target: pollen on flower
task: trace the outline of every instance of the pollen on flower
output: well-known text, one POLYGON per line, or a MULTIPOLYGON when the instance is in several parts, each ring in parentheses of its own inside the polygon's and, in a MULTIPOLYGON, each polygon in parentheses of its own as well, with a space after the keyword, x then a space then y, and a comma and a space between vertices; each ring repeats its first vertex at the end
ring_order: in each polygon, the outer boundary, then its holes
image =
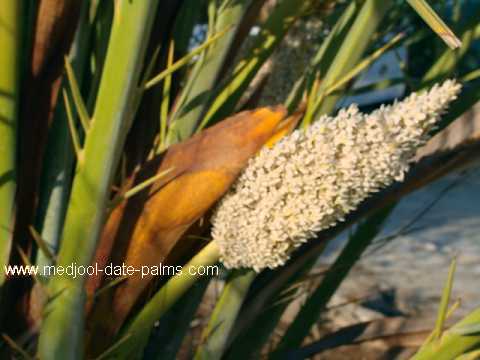
POLYGON ((448 105, 460 91, 460 85, 451 79, 440 85, 436 85, 427 92, 414 93, 402 101, 389 106, 383 106, 368 115, 362 114, 355 105, 339 111, 336 117, 323 116, 305 131, 297 130, 270 149, 265 148, 251 160, 228 194, 221 201, 214 214, 212 234, 220 249, 222 263, 229 268, 249 267, 257 271, 267 268, 274 268, 285 263, 292 251, 320 231, 340 222, 368 196, 393 182, 402 180, 418 147, 425 143, 429 133, 448 105))

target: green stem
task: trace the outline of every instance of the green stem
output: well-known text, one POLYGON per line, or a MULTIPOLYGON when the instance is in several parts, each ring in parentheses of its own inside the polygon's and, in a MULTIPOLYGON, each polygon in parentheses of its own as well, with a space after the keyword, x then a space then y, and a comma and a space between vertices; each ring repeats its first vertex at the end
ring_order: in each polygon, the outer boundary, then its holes
MULTIPOLYGON (((11 247, 15 191, 16 187, 16 159, 17 123, 19 92, 19 79, 21 60, 22 14, 23 0, 1 0, 0 5, 0 43, 2 48, 0 54, 0 156, 0 261, 2 266, 8 264, 11 247)), ((3 266, 0 272, 0 287, 4 286, 5 274, 3 266)))
POLYGON ((195 360, 217 360, 222 358, 228 339, 245 297, 251 285, 257 274, 253 271, 249 270, 234 270, 226 284, 218 301, 217 302, 208 324, 204 331, 201 344, 197 350, 195 356, 195 360))
POLYGON ((172 277, 153 297, 134 318, 121 333, 119 339, 126 338, 118 348, 115 353, 117 359, 130 359, 134 354, 138 354, 143 348, 150 332, 155 323, 182 297, 190 287, 204 275, 198 273, 197 269, 215 264, 219 258, 219 248, 213 240, 185 265, 180 273, 172 277))
MULTIPOLYGON (((93 117, 77 167, 66 217, 58 260, 58 267, 90 266, 99 235, 104 221, 113 175, 116 170, 120 154, 130 123, 138 94, 138 83, 146 45, 159 0, 140 1, 123 0, 116 2, 115 12, 109 44, 93 117)), ((46 307, 39 342, 39 358, 44 359, 83 359, 84 306, 85 298, 84 282, 86 277, 72 277, 65 274, 51 277, 49 287, 49 301, 46 307)))

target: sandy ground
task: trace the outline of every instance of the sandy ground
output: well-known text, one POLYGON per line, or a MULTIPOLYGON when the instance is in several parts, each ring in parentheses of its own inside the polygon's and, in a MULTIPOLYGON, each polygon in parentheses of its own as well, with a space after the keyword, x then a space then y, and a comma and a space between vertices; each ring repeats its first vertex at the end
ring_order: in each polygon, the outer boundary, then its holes
MULTIPOLYGON (((451 260, 457 255, 457 268, 454 281, 453 298, 461 298, 462 302, 457 314, 463 314, 480 305, 480 286, 478 286, 480 277, 480 169, 475 169, 466 174, 453 174, 414 193, 404 199, 399 203, 376 241, 396 233, 409 224, 408 230, 401 235, 395 237, 377 250, 372 246, 341 287, 340 295, 347 298, 361 297, 371 289, 390 293, 395 306, 405 313, 414 314, 430 315, 436 312, 451 260), (427 206, 431 209, 422 216, 418 217, 427 206)), ((344 241, 345 237, 336 241, 330 249, 328 258, 332 258, 344 241)))

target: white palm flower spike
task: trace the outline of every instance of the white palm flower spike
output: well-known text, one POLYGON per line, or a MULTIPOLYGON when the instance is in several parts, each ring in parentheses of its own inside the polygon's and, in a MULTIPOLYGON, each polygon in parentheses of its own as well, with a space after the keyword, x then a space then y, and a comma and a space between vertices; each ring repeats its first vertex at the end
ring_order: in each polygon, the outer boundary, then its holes
POLYGON ((402 180, 416 151, 426 140, 430 132, 450 102, 456 98, 461 86, 453 80, 447 80, 441 85, 436 85, 427 92, 412 94, 404 100, 389 106, 383 106, 369 115, 361 114, 355 104, 340 111, 336 117, 323 116, 305 131, 297 130, 270 149, 266 148, 251 160, 230 191, 221 201, 214 214, 212 235, 219 248, 221 260, 227 268, 247 267, 259 271, 265 268, 274 268, 285 263, 292 251, 320 231, 344 220, 345 215, 356 208, 366 197, 397 180, 402 180))

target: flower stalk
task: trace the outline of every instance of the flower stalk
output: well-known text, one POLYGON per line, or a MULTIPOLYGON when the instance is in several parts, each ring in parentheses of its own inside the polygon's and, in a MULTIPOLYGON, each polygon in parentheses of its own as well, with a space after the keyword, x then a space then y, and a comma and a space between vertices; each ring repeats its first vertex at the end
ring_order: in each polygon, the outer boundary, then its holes
POLYGON ((195 356, 196 360, 210 359, 215 360, 221 359, 228 342, 229 336, 234 325, 241 307, 244 299, 256 274, 252 271, 248 271, 234 270, 230 276, 215 307, 208 324, 203 333, 201 344, 197 350, 195 356))
POLYGON ((162 317, 186 292, 192 285, 202 277, 198 272, 193 273, 188 271, 189 268, 197 268, 215 264, 219 258, 219 249, 216 243, 213 241, 207 245, 194 257, 184 266, 182 272, 172 277, 153 297, 142 309, 126 327, 121 333, 120 340, 125 339, 118 348, 118 355, 116 352, 117 359, 129 359, 146 345, 146 341, 150 332, 156 321, 162 317))

